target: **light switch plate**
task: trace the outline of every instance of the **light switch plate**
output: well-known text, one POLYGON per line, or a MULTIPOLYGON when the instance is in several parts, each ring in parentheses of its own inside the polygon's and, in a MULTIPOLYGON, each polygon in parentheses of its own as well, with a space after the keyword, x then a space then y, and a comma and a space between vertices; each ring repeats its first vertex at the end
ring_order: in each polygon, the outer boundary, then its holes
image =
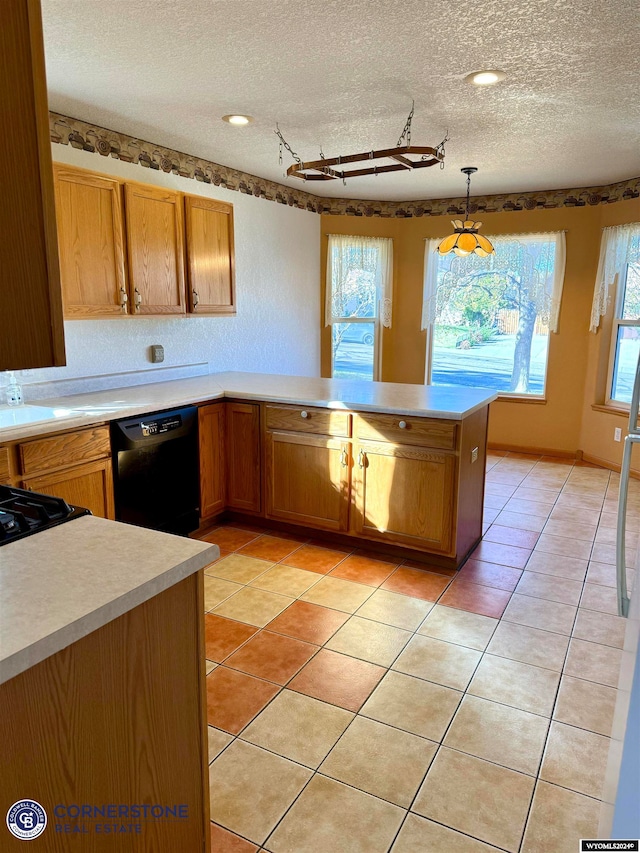
POLYGON ((164 360, 164 349, 162 345, 151 345, 150 349, 151 363, 162 363, 164 360))
POLYGON ((471 463, 475 463, 478 459, 479 449, 480 448, 476 447, 472 449, 471 454, 471 463))

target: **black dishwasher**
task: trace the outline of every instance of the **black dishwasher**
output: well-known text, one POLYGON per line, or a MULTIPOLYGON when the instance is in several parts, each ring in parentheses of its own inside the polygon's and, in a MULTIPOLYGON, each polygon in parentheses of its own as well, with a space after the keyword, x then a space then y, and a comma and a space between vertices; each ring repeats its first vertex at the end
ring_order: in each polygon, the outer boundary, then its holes
POLYGON ((199 527, 198 419, 196 406, 177 409, 112 422, 111 427, 116 515, 117 520, 163 531, 185 535, 199 527))

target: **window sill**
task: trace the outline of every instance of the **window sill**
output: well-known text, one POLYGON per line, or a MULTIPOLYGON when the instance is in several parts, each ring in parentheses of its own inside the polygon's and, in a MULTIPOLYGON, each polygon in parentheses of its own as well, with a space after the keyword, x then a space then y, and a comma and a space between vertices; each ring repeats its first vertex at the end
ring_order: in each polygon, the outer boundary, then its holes
POLYGON ((547 405, 547 399, 543 397, 539 397, 519 395, 499 395, 497 398, 497 402, 510 402, 530 404, 547 405))
POLYGON ((616 406, 609 404, 592 404, 592 410, 615 415, 621 416, 628 420, 629 414, 629 408, 624 408, 620 406, 616 406))

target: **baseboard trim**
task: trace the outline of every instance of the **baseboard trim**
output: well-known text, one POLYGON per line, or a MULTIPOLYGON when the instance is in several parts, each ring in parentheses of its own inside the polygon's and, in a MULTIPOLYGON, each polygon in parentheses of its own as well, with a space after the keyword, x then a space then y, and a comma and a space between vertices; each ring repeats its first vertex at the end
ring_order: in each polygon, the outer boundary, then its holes
POLYGON ((549 456, 568 459, 578 459, 581 451, 572 452, 559 450, 551 448, 545 448, 525 446, 509 445, 501 443, 488 442, 487 447, 489 451, 493 450, 498 451, 513 452, 545 456, 549 456))
MULTIPOLYGON (((583 454, 584 461, 613 471, 619 473, 621 469, 621 464, 610 462, 599 457, 588 454, 583 454)), ((632 469, 630 471, 630 477, 636 479, 640 479, 640 471, 632 469)))

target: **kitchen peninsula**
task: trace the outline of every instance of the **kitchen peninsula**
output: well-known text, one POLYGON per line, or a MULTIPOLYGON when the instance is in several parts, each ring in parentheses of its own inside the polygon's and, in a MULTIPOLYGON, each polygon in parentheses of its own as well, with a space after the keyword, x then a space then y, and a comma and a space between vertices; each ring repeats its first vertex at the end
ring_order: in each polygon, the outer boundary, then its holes
MULTIPOLYGON (((22 796, 43 806, 49 823, 42 835, 32 839, 33 849, 55 853, 70 849, 70 833, 77 851, 114 850, 113 824, 138 827, 118 835, 117 850, 168 853, 180 849, 208 852, 207 752, 202 572, 220 553, 215 546, 86 515, 0 547, 0 703, 3 709, 3 763, 10 771, 0 776, 0 804, 4 814, 22 796), (114 820, 78 819, 77 804, 117 804, 114 817, 125 814, 118 808, 148 802, 182 807, 182 819, 114 820)), ((3 840, 3 851, 22 849, 22 841, 8 834, 3 840)))
POLYGON ((453 567, 460 566, 481 536, 488 407, 496 395, 486 390, 459 387, 412 385, 231 372, 118 389, 42 401, 43 418, 0 428, 0 478, 17 485, 49 484, 70 501, 82 504, 83 473, 77 463, 91 465, 92 484, 86 497, 103 494, 93 514, 113 515, 107 421, 188 404, 199 406, 201 527, 205 528, 225 513, 284 526, 305 526, 339 539, 358 537, 377 549, 403 549, 407 555, 453 567), (46 457, 54 450, 54 466, 47 470, 46 457), (91 454, 99 444, 99 455, 91 454))

